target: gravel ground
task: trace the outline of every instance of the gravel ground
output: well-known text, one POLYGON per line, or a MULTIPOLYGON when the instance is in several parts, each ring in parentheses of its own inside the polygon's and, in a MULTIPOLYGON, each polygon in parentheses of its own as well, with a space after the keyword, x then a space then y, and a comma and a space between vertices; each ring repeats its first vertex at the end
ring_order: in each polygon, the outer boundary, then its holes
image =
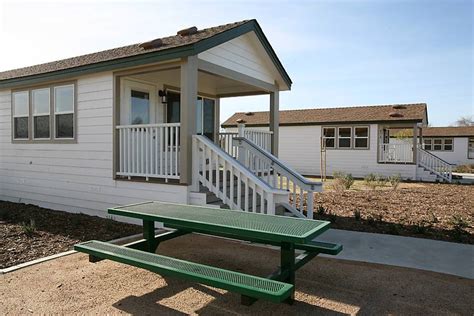
POLYGON ((395 190, 388 188, 373 190, 361 189, 341 191, 328 190, 322 193, 315 193, 315 218, 332 221, 331 228, 417 237, 474 244, 474 185, 432 184, 413 183, 415 184, 401 184, 399 189, 395 190))
POLYGON ((51 210, 32 205, 0 201, 0 269, 72 249, 73 244, 83 241, 94 239, 106 241, 121 237, 132 235, 141 232, 141 227, 117 222, 107 219, 81 214, 76 214, 51 210), (33 222, 34 228, 31 228, 33 222))
MULTIPOLYGON (((316 258, 297 272, 296 303, 292 306, 259 301, 250 307, 240 305, 240 297, 236 294, 190 282, 171 278, 163 278, 156 274, 129 266, 107 261, 91 264, 85 254, 75 254, 3 275, 0 284, 0 315, 35 314, 112 314, 169 315, 201 314, 206 315, 242 314, 255 315, 315 315, 358 314, 381 315, 386 314, 435 315, 472 315, 474 311, 472 296, 474 281, 452 276, 417 270, 323 258, 316 258)), ((277 268, 279 255, 276 251, 227 240, 197 235, 187 235, 162 244, 159 249, 160 253, 185 259, 252 274, 265 276, 277 268)))

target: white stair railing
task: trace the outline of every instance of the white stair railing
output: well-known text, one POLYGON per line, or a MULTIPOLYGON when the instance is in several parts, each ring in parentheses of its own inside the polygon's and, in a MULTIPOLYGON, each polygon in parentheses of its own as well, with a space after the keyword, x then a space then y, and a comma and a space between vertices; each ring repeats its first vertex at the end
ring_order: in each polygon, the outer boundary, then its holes
POLYGON ((425 150, 418 146, 417 151, 417 164, 422 167, 432 172, 441 178, 448 182, 452 182, 452 165, 444 160, 429 152, 425 150))
POLYGON ((413 144, 409 143, 391 144, 383 143, 385 144, 380 144, 379 155, 379 162, 394 163, 414 163, 413 150, 413 144))
POLYGON ((286 206, 288 210, 300 217, 313 218, 314 198, 314 192, 322 192, 322 183, 311 181, 307 179, 289 167, 269 152, 264 150, 251 141, 246 138, 240 137, 234 138, 234 143, 238 148, 239 161, 268 184, 274 188, 286 190, 290 192, 289 199, 286 206), (306 206, 306 216, 304 212, 306 206))
POLYGON ((280 204, 288 199, 288 192, 273 188, 252 173, 240 163, 206 137, 201 135, 193 135, 193 188, 195 191, 199 190, 199 183, 207 188, 232 209, 250 212, 274 215, 276 205, 280 204))
POLYGON ((119 135, 119 157, 117 175, 130 177, 135 176, 150 178, 179 179, 179 141, 180 123, 167 123, 163 124, 122 125, 116 127, 119 135))
POLYGON ((238 126, 238 132, 223 132, 219 133, 219 144, 221 148, 222 148, 233 157, 237 159, 237 149, 232 141, 236 137, 244 137, 250 140, 257 145, 266 151, 271 152, 271 141, 273 132, 264 130, 246 128, 244 124, 240 123, 238 126))

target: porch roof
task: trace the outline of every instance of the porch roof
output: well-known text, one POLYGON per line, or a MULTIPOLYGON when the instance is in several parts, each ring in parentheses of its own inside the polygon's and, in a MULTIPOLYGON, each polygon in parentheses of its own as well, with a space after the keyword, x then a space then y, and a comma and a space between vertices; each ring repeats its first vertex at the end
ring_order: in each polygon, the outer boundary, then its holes
POLYGON ((190 35, 177 35, 155 39, 149 43, 160 43, 150 48, 139 43, 56 61, 7 71, 0 72, 0 88, 7 88, 19 85, 33 84, 48 80, 56 80, 91 73, 147 64, 199 54, 206 50, 249 32, 254 31, 286 84, 291 87, 291 80, 256 20, 252 19, 218 26, 200 30, 190 35))
MULTIPOLYGON (((342 124, 355 123, 388 122, 422 122, 427 121, 427 107, 426 103, 419 103, 415 104, 403 104, 362 106, 329 108, 304 109, 292 110, 284 110, 280 111, 280 126, 303 125, 316 125, 342 123, 342 124)), ((237 127, 236 121, 240 119, 244 121, 247 126, 268 126, 269 122, 269 112, 237 112, 228 119, 222 124, 222 128, 237 127)))

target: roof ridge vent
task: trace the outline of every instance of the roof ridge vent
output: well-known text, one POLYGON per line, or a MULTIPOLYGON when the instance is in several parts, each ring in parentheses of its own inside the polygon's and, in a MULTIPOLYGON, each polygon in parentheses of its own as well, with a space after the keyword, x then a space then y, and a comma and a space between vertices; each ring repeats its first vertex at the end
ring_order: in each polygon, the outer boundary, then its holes
POLYGON ((160 39, 156 39, 140 44, 139 46, 145 49, 145 50, 150 49, 157 48, 163 45, 163 41, 160 39))
POLYGON ((389 113, 389 116, 392 117, 403 117, 404 115, 398 112, 394 111, 393 111, 389 113))
POLYGON ((397 104, 399 105, 393 105, 392 108, 395 109, 406 109, 406 106, 401 104, 397 104))
POLYGON ((195 34, 198 30, 196 26, 193 26, 188 28, 180 30, 177 33, 177 35, 182 36, 187 36, 195 34))
POLYGON ((245 115, 248 116, 253 116, 254 114, 254 112, 248 111, 250 112, 246 112, 245 115))

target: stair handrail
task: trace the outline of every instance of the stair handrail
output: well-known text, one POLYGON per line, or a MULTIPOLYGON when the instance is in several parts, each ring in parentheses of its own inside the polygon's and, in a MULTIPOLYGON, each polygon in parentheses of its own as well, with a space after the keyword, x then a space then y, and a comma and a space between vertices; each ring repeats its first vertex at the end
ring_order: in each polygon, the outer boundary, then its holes
POLYGON ((454 165, 448 162, 428 151, 424 149, 419 145, 417 147, 417 163, 421 166, 436 174, 449 182, 453 181, 452 180, 452 166, 454 165), (434 161, 434 163, 427 163, 425 158, 424 160, 423 155, 430 157, 430 160, 434 161), (441 171, 436 168, 434 167, 439 166, 441 169, 441 171))
POLYGON ((257 212, 257 194, 260 194, 260 209, 258 213, 262 213, 274 215, 276 205, 288 199, 288 192, 271 186, 253 173, 243 164, 234 158, 206 137, 202 135, 193 135, 193 164, 192 168, 193 176, 193 190, 198 191, 200 183, 207 188, 232 209, 240 209, 246 211, 257 212), (234 193, 234 181, 230 180, 230 187, 227 191, 227 176, 228 172, 231 179, 237 178, 237 194, 234 193), (223 184, 221 189, 220 185, 220 175, 221 167, 223 172, 223 184), (249 200, 250 189, 252 189, 252 201, 249 200), (242 204, 242 190, 244 190, 244 200, 242 204), (213 177, 213 171, 215 171, 215 177, 213 177), (250 211, 250 203, 253 207, 250 211))
POLYGON ((301 217, 303 214, 303 203, 306 199, 307 212, 305 217, 313 219, 314 196, 314 192, 322 192, 322 182, 314 181, 307 179, 269 152, 263 149, 250 140, 244 137, 235 137, 233 140, 239 148, 239 160, 256 174, 258 175, 271 185, 276 188, 282 189, 286 177, 286 188, 289 192, 290 181, 293 185, 293 200, 289 201, 290 211, 301 217), (296 192, 299 187, 300 195, 299 206, 296 202, 296 192), (252 161, 255 157, 259 157, 260 161, 252 161), (303 196, 306 190, 306 198, 303 196), (255 164, 259 164, 256 168, 255 164))

